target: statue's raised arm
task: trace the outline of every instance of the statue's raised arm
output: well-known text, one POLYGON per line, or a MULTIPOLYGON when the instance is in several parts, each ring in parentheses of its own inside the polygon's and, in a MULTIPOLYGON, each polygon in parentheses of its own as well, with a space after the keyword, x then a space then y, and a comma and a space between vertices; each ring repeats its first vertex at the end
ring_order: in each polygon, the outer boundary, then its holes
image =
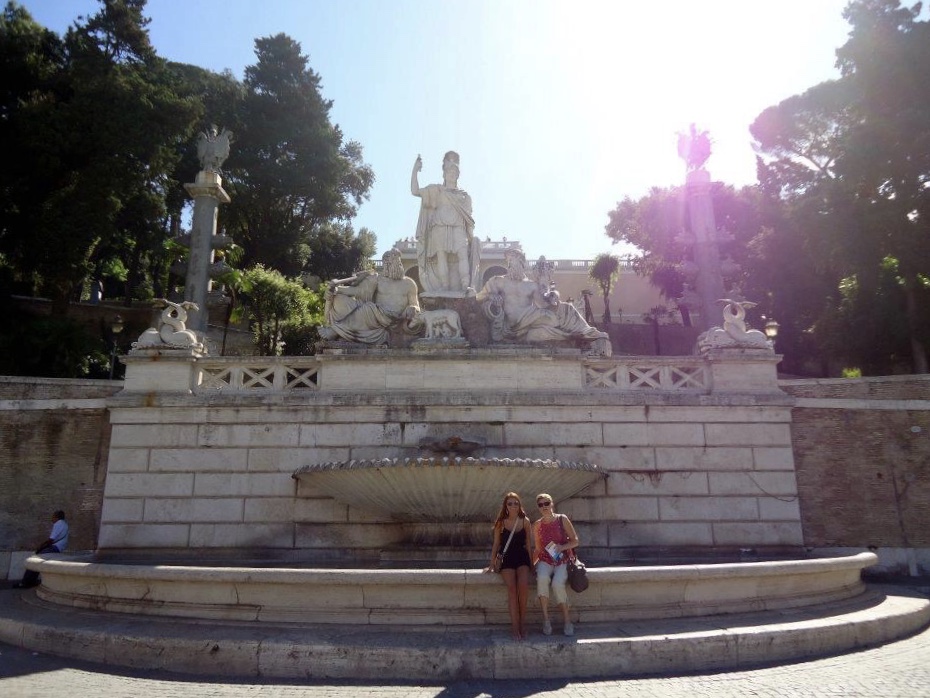
POLYGON ((418 179, 418 174, 422 169, 422 160, 419 154, 418 155, 413 166, 411 177, 411 193, 415 196, 420 196, 420 189, 418 179))

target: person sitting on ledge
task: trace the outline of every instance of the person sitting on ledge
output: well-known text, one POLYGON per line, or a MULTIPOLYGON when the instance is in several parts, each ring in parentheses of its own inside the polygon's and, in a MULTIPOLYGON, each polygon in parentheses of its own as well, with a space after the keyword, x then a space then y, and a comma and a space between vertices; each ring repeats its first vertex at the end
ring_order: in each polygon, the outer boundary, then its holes
POLYGON ((494 277, 488 280, 476 297, 479 303, 489 301, 488 312, 494 320, 502 324, 499 338, 504 341, 547 342, 570 339, 579 339, 591 341, 601 340, 609 348, 608 335, 587 323, 574 306, 560 301, 558 292, 528 278, 525 272, 526 260, 522 250, 510 248, 504 252, 509 274, 494 277))
MULTIPOLYGON (((64 552, 67 546, 69 535, 69 526, 65 519, 65 511, 59 510, 53 513, 53 524, 48 538, 36 549, 35 554, 64 552)), ((38 572, 26 569, 21 582, 14 584, 14 588, 30 588, 36 586, 40 583, 40 576, 38 572)))

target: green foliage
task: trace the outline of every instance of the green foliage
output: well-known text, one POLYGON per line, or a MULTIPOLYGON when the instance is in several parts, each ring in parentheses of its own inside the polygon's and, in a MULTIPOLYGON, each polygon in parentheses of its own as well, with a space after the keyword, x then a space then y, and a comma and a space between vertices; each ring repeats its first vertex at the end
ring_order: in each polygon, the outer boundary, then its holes
POLYGON ((347 278, 368 267, 370 258, 376 253, 376 240, 374 235, 368 228, 363 228, 356 234, 349 224, 327 223, 320 226, 309 242, 309 262, 308 269, 322 280, 347 278))
POLYGON ((0 19, 0 34, 17 38, 9 45, 0 42, 0 57, 20 79, 3 93, 4 119, 0 120, 0 143, 9 164, 0 171, 0 248, 15 269, 36 271, 41 291, 53 297, 53 311, 60 314, 88 276, 95 276, 112 258, 127 261, 129 283, 137 280, 139 263, 152 246, 146 238, 159 235, 165 208, 160 190, 177 157, 171 144, 188 133, 197 112, 195 103, 177 96, 150 44, 142 15, 144 0, 102 0, 99 13, 75 23, 62 40, 33 23, 25 11, 9 6, 0 19))
POLYGON ((930 23, 917 21, 920 7, 902 8, 897 0, 854 0, 844 14, 853 27, 848 42, 836 52, 843 77, 814 87, 763 112, 751 127, 759 157, 760 181, 765 192, 784 206, 784 224, 773 228, 766 245, 770 253, 787 247, 827 283, 826 303, 810 329, 823 350, 846 356, 852 351, 862 353, 849 357, 866 372, 899 370, 905 354, 910 353, 913 371, 926 373, 930 316, 925 310, 928 299, 922 279, 930 272, 930 130, 930 85, 922 68, 930 61, 930 23), (843 333, 852 326, 860 327, 852 336, 843 333), (886 266, 889 259, 895 260, 893 272, 886 266), (878 334, 862 333, 866 326, 878 334))
POLYGON ((106 377, 109 359, 107 349, 99 338, 95 338, 82 326, 68 318, 52 317, 34 317, 18 314, 15 332, 0 333, 0 374, 63 378, 106 377))
MULTIPOLYGON (((610 213, 606 232, 613 241, 630 243, 641 249, 641 257, 634 262, 637 273, 647 277, 662 293, 664 297, 677 303, 684 296, 687 279, 684 272, 688 263, 692 262, 689 246, 683 241, 690 227, 688 205, 682 187, 659 188, 653 187, 647 195, 638 200, 626 198, 610 213)), ((718 229, 727 233, 733 239, 725 241, 719 245, 720 253, 745 267, 748 243, 759 233, 769 213, 763 207, 760 192, 755 188, 738 189, 715 182, 710 189, 718 229)), ((690 318, 686 306, 679 304, 683 324, 690 325, 690 318)), ((734 276, 728 280, 734 283, 745 283, 745 277, 734 276)))
POLYGON ((367 196, 374 179, 372 169, 363 162, 361 145, 351 141, 345 143, 340 129, 329 121, 331 102, 321 97, 320 76, 310 68, 308 58, 302 54, 300 44, 282 33, 255 41, 257 62, 245 70, 244 95, 238 116, 245 128, 238 136, 225 172, 232 199, 225 212, 227 230, 245 250, 244 265, 259 263, 291 276, 307 271, 324 278, 334 267, 348 272, 346 261, 357 267, 356 255, 373 247, 373 236, 365 230, 356 241, 347 222, 367 196))
POLYGON ((93 280, 105 279, 111 296, 115 290, 129 304, 134 299, 169 295, 171 265, 183 255, 166 243, 177 235, 190 200, 183 183, 192 181, 200 167, 196 155, 197 131, 207 127, 204 117, 233 130, 236 139, 224 178, 234 202, 221 210, 220 225, 240 246, 243 266, 261 262, 290 276, 306 271, 321 276, 346 276, 362 267, 375 250, 374 235, 365 229, 356 234, 348 222, 371 187, 375 175, 363 161, 361 145, 347 140, 329 118, 331 104, 321 96, 320 80, 295 42, 284 34, 256 40, 257 63, 247 70, 244 82, 194 66, 166 62, 156 54, 148 35, 145 0, 101 0, 96 14, 78 18, 62 38, 38 25, 26 10, 10 2, 0 16, 0 63, 5 77, 0 86, 0 148, 6 163, 0 170, 0 253, 26 292, 52 296, 57 315, 93 280))
POLYGON ((618 278, 620 271, 620 259, 615 255, 607 253, 602 253, 595 258, 589 274, 591 279, 596 281, 602 293, 605 308, 603 318, 604 324, 611 324, 612 318, 609 301, 610 292, 613 284, 618 278))
POLYGON ((322 323, 322 299, 320 295, 306 289, 297 281, 288 280, 279 272, 256 265, 245 272, 243 287, 249 289, 241 294, 252 324, 255 341, 261 355, 266 356, 281 355, 286 347, 289 354, 310 353, 310 340, 314 339, 313 328, 322 323))

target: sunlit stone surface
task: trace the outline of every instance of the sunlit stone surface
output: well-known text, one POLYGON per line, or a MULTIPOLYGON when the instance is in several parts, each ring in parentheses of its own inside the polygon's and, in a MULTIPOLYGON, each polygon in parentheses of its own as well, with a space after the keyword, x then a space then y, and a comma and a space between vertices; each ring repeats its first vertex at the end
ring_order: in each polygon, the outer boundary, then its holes
POLYGON ((399 522, 455 522, 492 521, 503 492, 517 491, 528 508, 538 492, 548 492, 558 502, 571 497, 607 475, 595 465, 587 463, 565 463, 555 460, 539 459, 421 457, 417 458, 343 461, 305 466, 295 472, 294 478, 310 480, 314 486, 341 502, 388 514, 399 522))

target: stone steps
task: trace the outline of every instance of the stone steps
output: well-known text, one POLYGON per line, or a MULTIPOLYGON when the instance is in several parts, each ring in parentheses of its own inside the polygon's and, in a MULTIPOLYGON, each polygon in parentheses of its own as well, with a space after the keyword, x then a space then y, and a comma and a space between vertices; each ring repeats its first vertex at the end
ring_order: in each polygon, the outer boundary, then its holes
POLYGON ((840 653, 896 640, 918 631, 930 621, 930 600, 908 589, 874 586, 855 598, 794 609, 688 618, 578 623, 574 637, 544 636, 535 628, 526 642, 512 642, 507 626, 464 627, 291 624, 196 620, 111 613, 62 607, 39 600, 34 591, 0 591, 0 641, 33 650, 121 667, 150 668, 203 676, 404 680, 432 680, 548 678, 585 678, 729 670, 840 653))

